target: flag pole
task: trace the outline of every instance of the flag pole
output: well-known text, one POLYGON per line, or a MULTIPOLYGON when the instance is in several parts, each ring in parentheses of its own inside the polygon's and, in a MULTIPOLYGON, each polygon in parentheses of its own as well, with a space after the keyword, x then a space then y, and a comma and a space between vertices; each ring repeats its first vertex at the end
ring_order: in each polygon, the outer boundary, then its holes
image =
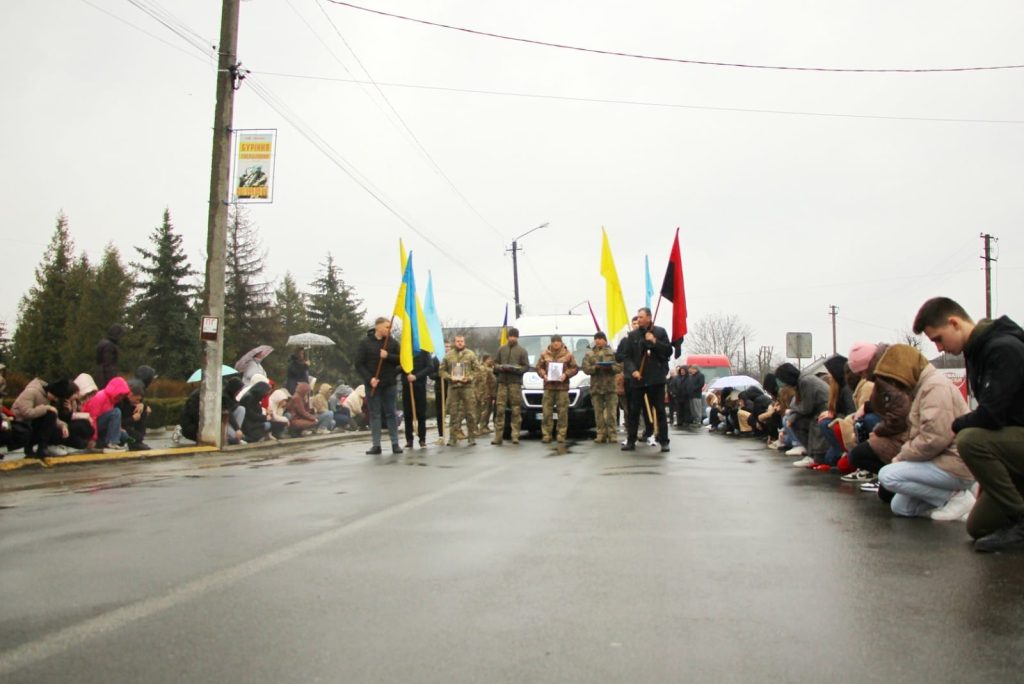
POLYGON ((414 428, 418 426, 418 421, 416 412, 415 391, 414 393, 413 380, 407 376, 409 386, 410 398, 410 403, 412 415, 412 422, 411 424, 414 428))

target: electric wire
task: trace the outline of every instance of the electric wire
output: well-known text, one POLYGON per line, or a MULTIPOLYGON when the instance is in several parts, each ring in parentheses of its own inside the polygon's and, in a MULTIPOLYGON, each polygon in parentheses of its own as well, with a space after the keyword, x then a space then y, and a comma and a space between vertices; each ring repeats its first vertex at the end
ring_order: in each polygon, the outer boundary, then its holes
MULTIPOLYGON (((692 105, 651 101, 556 95, 509 91, 488 90, 377 81, 376 85, 388 87, 508 97, 514 97, 575 102, 661 108, 685 109, 701 111, 718 111, 725 112, 856 119, 954 123, 1007 124, 1017 125, 1024 124, 1024 120, 985 119, 858 114, 753 108, 711 106, 707 105, 692 105)), ((256 70, 252 72, 273 77, 331 81, 346 83, 365 84, 369 82, 360 80, 272 71, 256 70)))
MULTIPOLYGON (((247 80, 252 91, 272 109, 280 115, 317 149, 390 213, 422 239, 436 249, 439 253, 472 278, 500 296, 507 299, 508 294, 470 269, 439 245, 407 219, 383 197, 383 193, 374 187, 371 181, 360 172, 341 155, 321 136, 304 122, 288 105, 254 77, 250 75, 247 80)), ((205 42, 188 37, 200 35, 169 15, 158 17, 153 8, 137 0, 127 1, 149 15, 202 53, 208 54, 205 42)))
POLYGON ((1024 64, 938 68, 844 68, 809 66, 790 66, 740 63, 665 57, 575 46, 501 34, 441 23, 383 11, 358 5, 340 0, 325 0, 332 4, 383 16, 469 34, 544 47, 556 48, 594 54, 643 60, 687 64, 692 65, 767 70, 846 73, 937 73, 1004 70, 1024 68, 1024 64))
POLYGON ((341 170, 391 214, 444 257, 472 278, 500 296, 507 297, 507 293, 470 269, 464 264, 407 219, 383 197, 381 193, 375 190, 366 178, 312 128, 305 124, 298 115, 289 112, 287 106, 261 83, 257 80, 250 78, 250 89, 303 136, 330 161, 341 170))
MULTIPOLYGON (((470 210, 494 233, 500 238, 505 239, 501 233, 468 199, 436 161, 391 102, 347 41, 321 3, 317 0, 316 4, 336 34, 362 70, 376 91, 413 142, 415 146, 437 173, 470 210)), ((336 56, 336 60, 340 62, 336 56)))
POLYGON ((123 24, 124 24, 141 33, 187 56, 192 59, 208 64, 209 60, 204 59, 192 52, 172 43, 149 31, 95 4, 89 0, 79 0, 83 3, 123 24))

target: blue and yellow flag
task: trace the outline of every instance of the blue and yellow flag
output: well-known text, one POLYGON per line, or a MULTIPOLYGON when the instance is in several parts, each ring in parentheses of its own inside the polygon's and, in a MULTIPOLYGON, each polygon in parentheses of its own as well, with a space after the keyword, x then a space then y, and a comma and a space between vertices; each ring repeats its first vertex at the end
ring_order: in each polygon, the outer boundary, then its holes
POLYGON ((403 277, 401 289, 404 290, 404 300, 401 314, 402 326, 400 342, 400 364, 405 373, 411 373, 413 368, 414 356, 423 349, 423 335, 426 335, 429 342, 429 334, 425 324, 420 319, 423 314, 417 315, 418 305, 416 295, 412 256, 410 252, 403 277))
POLYGON ((506 302, 504 317, 501 329, 500 340, 500 346, 504 346, 508 341, 508 303, 506 302))

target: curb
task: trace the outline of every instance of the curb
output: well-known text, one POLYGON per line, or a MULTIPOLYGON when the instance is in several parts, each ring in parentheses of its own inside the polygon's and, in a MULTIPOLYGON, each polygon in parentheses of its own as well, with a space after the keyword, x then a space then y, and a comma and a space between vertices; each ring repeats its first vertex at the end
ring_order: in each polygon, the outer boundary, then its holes
POLYGON ((231 445, 220 448, 200 445, 143 451, 132 451, 112 453, 81 453, 41 459, 25 458, 12 461, 0 461, 0 473, 9 473, 21 470, 39 471, 59 466, 147 460, 161 458, 173 458, 216 453, 226 454, 259 451, 269 451, 290 447, 312 447, 348 441, 356 441, 361 437, 370 437, 368 432, 354 432, 291 438, 274 441, 265 441, 242 445, 231 445))

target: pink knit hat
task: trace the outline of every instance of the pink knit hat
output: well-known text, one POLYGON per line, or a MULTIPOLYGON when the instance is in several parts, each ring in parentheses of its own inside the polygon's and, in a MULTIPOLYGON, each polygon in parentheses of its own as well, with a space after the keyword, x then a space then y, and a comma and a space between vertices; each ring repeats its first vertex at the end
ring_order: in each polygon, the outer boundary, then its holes
POLYGON ((877 349, 877 345, 869 342, 858 342, 853 344, 848 355, 848 364, 852 372, 859 374, 863 373, 868 367, 877 349))

